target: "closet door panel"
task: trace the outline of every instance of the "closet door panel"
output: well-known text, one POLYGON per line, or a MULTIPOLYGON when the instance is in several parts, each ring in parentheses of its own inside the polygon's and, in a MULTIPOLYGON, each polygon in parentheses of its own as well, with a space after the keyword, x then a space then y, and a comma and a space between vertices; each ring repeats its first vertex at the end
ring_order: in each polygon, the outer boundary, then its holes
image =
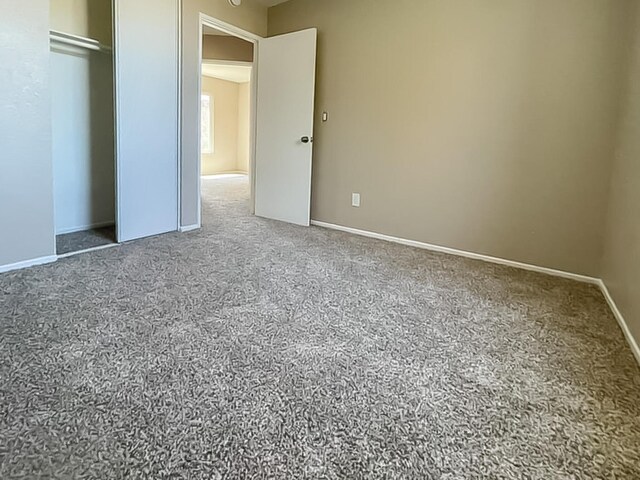
POLYGON ((178 51, 178 0, 114 0, 116 96, 117 179, 118 241, 126 241, 176 230, 178 226, 178 51))

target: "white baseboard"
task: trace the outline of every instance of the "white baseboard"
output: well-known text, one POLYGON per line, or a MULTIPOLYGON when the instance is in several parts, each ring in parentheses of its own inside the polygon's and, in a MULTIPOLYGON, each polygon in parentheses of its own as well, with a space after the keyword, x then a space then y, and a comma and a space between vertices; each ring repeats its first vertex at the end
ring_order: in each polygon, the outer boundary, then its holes
POLYGON ((109 243, 111 244, 102 245, 81 250, 58 255, 58 260, 82 254, 106 249, 116 247, 122 245, 118 243, 109 243))
POLYGON ((101 222, 95 223, 83 226, 72 227, 58 230, 56 230, 56 235, 61 235, 71 233, 106 227, 115 225, 114 221, 101 222))
POLYGON ((0 273, 4 273, 10 271, 22 269, 34 266, 55 262, 58 258, 55 254, 50 256, 41 257, 34 259, 28 260, 11 264, 0 266, 0 273))
POLYGON ((639 365, 640 363, 640 349, 627 324, 622 314, 617 306, 606 285, 603 280, 599 280, 598 284, 621 329, 639 365))
POLYGON ((247 176, 248 174, 247 172, 241 171, 229 171, 227 172, 222 172, 217 174, 207 175, 202 175, 201 178, 206 180, 207 179, 213 179, 230 178, 242 176, 247 176))
POLYGON ((194 224, 194 225, 185 226, 181 226, 177 229, 180 233, 184 233, 200 229, 202 225, 198 224, 194 224))
MULTIPOLYGON (((600 288, 620 327, 639 365, 640 363, 640 349, 627 324, 603 280, 596 278, 548 268, 460 250, 430 244, 352 228, 318 221, 311 220, 311 224, 318 227, 326 228, 414 247, 498 264, 546 274, 596 285, 600 288)), ((52 255, 6 265, 0 266, 0 274, 11 271, 54 262, 60 258, 83 253, 84 251, 58 256, 52 255)), ((199 229, 201 225, 192 225, 178 228, 180 232, 187 232, 199 229)), ((87 250, 90 251, 117 246, 117 243, 87 250)))
POLYGON ((601 290, 619 325, 639 365, 640 363, 640 349, 621 313, 602 279, 524 263, 465 251, 391 236, 318 221, 311 220, 311 225, 341 231, 357 235, 378 239, 409 246, 488 262, 536 272, 573 280, 598 286, 601 290))
POLYGON ((600 280, 597 278, 534 265, 476 253, 421 242, 353 228, 312 220, 311 224, 319 227, 331 229, 391 242, 436 252, 449 254, 453 255, 522 269, 574 280, 595 285, 599 285, 600 280))

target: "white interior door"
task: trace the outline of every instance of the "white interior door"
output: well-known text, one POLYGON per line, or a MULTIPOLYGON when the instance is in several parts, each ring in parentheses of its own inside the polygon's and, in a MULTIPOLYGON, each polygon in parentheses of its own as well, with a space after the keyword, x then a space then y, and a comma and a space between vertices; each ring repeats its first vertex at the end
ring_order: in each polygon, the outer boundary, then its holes
POLYGON ((125 241, 177 230, 178 224, 178 34, 179 0, 114 0, 115 47, 117 160, 117 219, 118 241, 125 241))
POLYGON ((302 31, 260 40, 258 46, 258 70, 255 187, 255 215, 307 226, 310 222, 310 212, 315 80, 317 29, 309 29, 302 31))

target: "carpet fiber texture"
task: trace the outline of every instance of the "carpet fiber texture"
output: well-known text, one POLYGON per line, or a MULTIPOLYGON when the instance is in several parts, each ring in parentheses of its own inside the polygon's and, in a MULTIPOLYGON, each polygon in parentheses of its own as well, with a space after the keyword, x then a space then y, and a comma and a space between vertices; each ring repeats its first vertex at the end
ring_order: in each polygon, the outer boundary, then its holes
POLYGON ((308 478, 543 479, 640 479, 640 371, 612 315, 596 287, 533 273, 315 228, 303 228, 248 216, 246 179, 204 180, 203 230, 163 235, 0 276, 0 478, 175 478, 198 479, 308 478))
POLYGON ((82 251, 88 249, 116 243, 115 240, 115 229, 112 225, 108 227, 99 228, 59 235, 56 238, 56 253, 59 255, 82 251))

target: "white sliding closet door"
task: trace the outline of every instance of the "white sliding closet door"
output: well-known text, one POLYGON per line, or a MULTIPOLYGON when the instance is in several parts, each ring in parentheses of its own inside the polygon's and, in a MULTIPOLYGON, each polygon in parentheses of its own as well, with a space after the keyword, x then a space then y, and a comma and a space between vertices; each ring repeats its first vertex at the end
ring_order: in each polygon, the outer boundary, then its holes
POLYGON ((177 230, 178 224, 178 80, 179 0, 114 0, 116 93, 117 181, 118 241, 125 241, 177 230))

